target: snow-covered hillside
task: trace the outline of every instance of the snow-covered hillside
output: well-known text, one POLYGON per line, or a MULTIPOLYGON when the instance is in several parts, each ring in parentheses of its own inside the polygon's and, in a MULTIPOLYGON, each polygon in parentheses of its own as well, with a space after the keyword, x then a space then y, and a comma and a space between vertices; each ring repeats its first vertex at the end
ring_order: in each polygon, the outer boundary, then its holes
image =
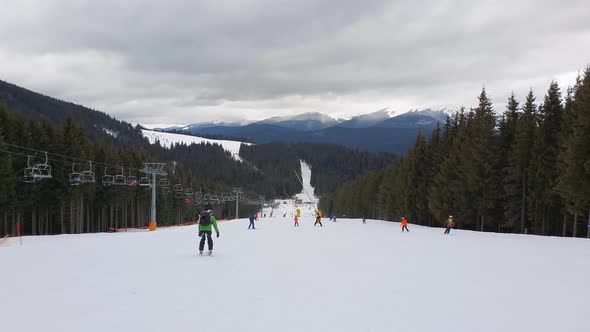
MULTIPOLYGON (((590 242, 586 240, 462 231, 453 230, 450 235, 443 235, 443 229, 409 225, 410 233, 401 233, 399 223, 371 220, 364 224, 358 219, 323 220, 324 227, 314 227, 313 204, 303 203, 296 206, 295 200, 283 200, 257 224, 256 230, 247 230, 247 219, 219 222, 221 237, 215 240, 214 257, 197 257, 197 227, 193 226, 123 233, 25 237, 21 247, 17 239, 10 239, 10 247, 0 247, 0 285, 4 285, 0 298, 3 331, 87 332, 122 331, 250 331, 261 332, 292 331, 438 331, 519 332, 588 331, 585 317, 590 291, 586 286, 590 270, 590 242), (302 208, 301 227, 293 227, 293 214, 296 208, 302 208)), ((307 165, 302 164, 303 183, 311 196, 314 192, 309 183, 311 172, 307 165)), ((309 202, 306 194, 296 196, 309 202)))
POLYGON ((143 135, 152 143, 159 141, 162 146, 170 148, 169 147, 176 143, 192 144, 193 143, 198 144, 203 143, 218 144, 231 153, 234 158, 241 161, 242 160, 239 156, 239 149, 241 144, 245 144, 249 145, 251 144, 238 141, 210 139, 188 135, 146 130, 142 130, 143 135))

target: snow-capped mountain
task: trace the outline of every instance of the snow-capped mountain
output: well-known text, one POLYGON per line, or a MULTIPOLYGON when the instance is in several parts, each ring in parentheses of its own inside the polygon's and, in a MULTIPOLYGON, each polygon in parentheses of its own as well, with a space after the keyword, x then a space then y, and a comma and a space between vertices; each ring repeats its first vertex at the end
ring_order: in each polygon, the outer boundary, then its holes
POLYGON ((364 114, 352 117, 348 120, 340 122, 338 125, 339 127, 350 128, 365 128, 374 126, 392 117, 395 114, 387 108, 385 108, 378 111, 372 113, 364 114))
POLYGON ((257 124, 270 124, 288 128, 307 131, 327 128, 339 124, 338 120, 319 112, 311 112, 309 113, 300 114, 292 116, 273 117, 254 123, 257 124))
MULTIPOLYGON (((437 123, 444 122, 450 111, 445 108, 437 108, 415 109, 402 114, 386 108, 372 113, 355 116, 346 121, 338 120, 321 113, 308 113, 291 116, 272 117, 264 120, 244 125, 231 125, 220 123, 207 123, 182 127, 175 130, 192 134, 219 137, 229 137, 261 144, 273 142, 293 142, 326 143, 343 145, 352 148, 356 148, 373 151, 381 151, 402 154, 414 143, 417 133, 421 132, 428 136, 437 123)), ((170 131, 175 129, 165 129, 170 131)))

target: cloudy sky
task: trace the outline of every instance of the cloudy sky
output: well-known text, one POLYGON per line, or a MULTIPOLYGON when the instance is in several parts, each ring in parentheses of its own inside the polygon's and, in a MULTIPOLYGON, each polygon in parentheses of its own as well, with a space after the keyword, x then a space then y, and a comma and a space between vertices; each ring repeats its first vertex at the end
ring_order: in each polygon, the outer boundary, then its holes
POLYGON ((10 1, 0 0, 0 78, 36 91, 104 111, 124 120, 147 125, 182 124, 213 120, 230 121, 320 111, 336 117, 371 112, 386 107, 399 111, 428 106, 472 106, 482 86, 486 86, 498 108, 502 108, 507 95, 513 90, 521 98, 532 87, 541 98, 552 79, 558 81, 565 88, 590 61, 590 5, 587 0, 452 1, 438 0, 387 1, 383 0, 237 0, 233 1, 205 0, 144 1, 140 0, 28 0, 10 1))

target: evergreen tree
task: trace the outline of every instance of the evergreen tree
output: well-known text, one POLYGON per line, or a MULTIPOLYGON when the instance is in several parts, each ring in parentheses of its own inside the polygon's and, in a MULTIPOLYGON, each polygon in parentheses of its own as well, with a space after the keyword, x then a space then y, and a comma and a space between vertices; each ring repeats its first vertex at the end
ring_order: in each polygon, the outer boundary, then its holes
POLYGON ((559 152, 559 135, 561 130, 563 113, 563 108, 560 89, 556 82, 552 82, 544 99, 543 106, 539 108, 538 124, 533 147, 533 159, 531 164, 530 171, 533 180, 531 190, 531 202, 533 206, 535 214, 534 225, 540 233, 545 235, 556 232, 560 217, 560 197, 554 189, 557 183, 558 178, 557 159, 559 152))
POLYGON ((527 95, 525 104, 522 109, 523 113, 517 120, 517 128, 514 139, 509 149, 508 164, 505 174, 507 174, 503 183, 505 195, 504 206, 504 219, 507 227, 512 227, 513 231, 525 232, 528 215, 528 170, 531 158, 535 131, 536 105, 533 91, 531 90, 527 95))
POLYGON ((575 98, 571 103, 571 132, 564 144, 565 149, 561 157, 564 165, 562 174, 560 174, 557 188, 567 204, 568 209, 570 213, 581 214, 588 213, 590 225, 590 67, 588 67, 585 72, 581 83, 577 88, 575 92, 575 98))

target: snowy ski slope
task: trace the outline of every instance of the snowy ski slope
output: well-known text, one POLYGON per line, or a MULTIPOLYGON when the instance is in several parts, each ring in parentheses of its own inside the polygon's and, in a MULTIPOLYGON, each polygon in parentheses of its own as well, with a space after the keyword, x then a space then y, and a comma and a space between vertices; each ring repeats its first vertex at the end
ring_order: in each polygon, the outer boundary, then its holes
POLYGON ((176 143, 184 143, 188 145, 193 143, 198 144, 203 143, 218 144, 222 146, 226 151, 230 152, 235 159, 242 161, 242 160, 239 156, 239 149, 241 144, 245 144, 249 145, 252 144, 238 141, 209 139, 205 138, 187 135, 171 133, 146 130, 142 130, 143 135, 153 144, 158 140, 162 146, 169 148, 176 143))
MULTIPOLYGON (((292 214, 296 207, 292 200, 283 200, 273 212, 273 217, 262 218, 255 230, 247 230, 247 219, 220 222, 221 237, 215 240, 215 257, 196 257, 197 226, 179 227, 143 232, 25 237, 21 248, 17 239, 11 239, 11 247, 0 247, 0 261, 2 265, 0 303, 2 331, 87 332, 122 331, 239 331, 243 332, 310 331, 484 331, 535 331, 589 331, 586 316, 590 295, 587 285, 590 274, 590 241, 577 239, 456 231, 443 235, 443 229, 409 225, 410 233, 401 233, 399 223, 370 220, 364 225, 357 219, 323 220, 324 227, 313 227, 313 205, 304 204, 299 228, 293 228, 292 214)), ((308 172, 304 170, 304 183, 309 183, 308 172)))

